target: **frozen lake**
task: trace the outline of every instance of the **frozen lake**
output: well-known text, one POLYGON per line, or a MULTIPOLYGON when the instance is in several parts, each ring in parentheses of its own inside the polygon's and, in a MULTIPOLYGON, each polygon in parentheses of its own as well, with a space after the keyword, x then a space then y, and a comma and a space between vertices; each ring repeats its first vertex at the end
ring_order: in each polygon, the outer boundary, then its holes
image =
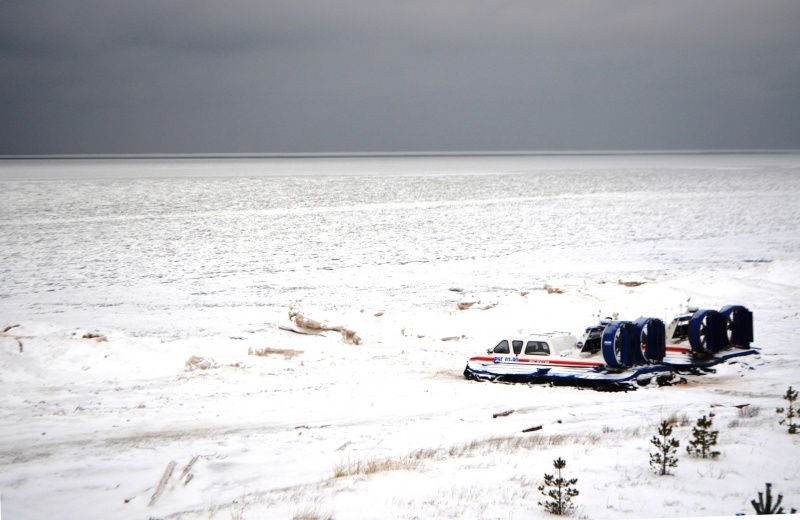
POLYGON ((437 307, 458 297, 448 290, 454 286, 482 292, 538 288, 557 277, 615 281, 628 276, 650 277, 714 266, 731 266, 795 253, 800 247, 800 155, 793 154, 716 155, 544 156, 260 159, 38 160, 0 162, 0 315, 22 319, 43 319, 115 327, 136 335, 231 334, 273 326, 291 302, 312 302, 323 309, 437 307))

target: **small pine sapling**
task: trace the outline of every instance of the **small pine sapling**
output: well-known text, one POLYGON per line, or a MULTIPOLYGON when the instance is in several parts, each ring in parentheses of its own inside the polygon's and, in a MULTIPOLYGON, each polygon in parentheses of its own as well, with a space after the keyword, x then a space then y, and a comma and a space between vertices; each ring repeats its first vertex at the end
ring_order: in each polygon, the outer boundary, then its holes
POLYGON ((712 419, 704 415, 702 418, 698 419, 697 424, 692 430, 693 439, 689 441, 689 445, 687 447, 687 451, 690 455, 697 456, 704 458, 714 458, 720 455, 720 451, 713 451, 712 448, 717 442, 718 431, 711 431, 712 423, 712 419))
POLYGON ((557 476, 545 473, 544 478, 544 485, 537 487, 548 500, 538 503, 548 512, 555 515, 569 515, 574 511, 575 507, 572 503, 572 498, 579 495, 579 491, 575 488, 571 487, 577 483, 577 478, 570 479, 562 478, 561 471, 567 463, 560 457, 554 461, 554 466, 557 471, 557 476))
POLYGON ((794 407, 794 403, 798 400, 798 390, 793 390, 791 386, 790 386, 783 398, 789 402, 789 406, 785 410, 782 406, 775 411, 779 414, 786 414, 785 418, 779 421, 779 424, 783 425, 788 423, 788 433, 793 434, 797 433, 800 425, 793 420, 800 417, 800 411, 794 407))
MULTIPOLYGON (((766 493, 758 492, 758 501, 755 500, 751 500, 751 504, 755 510, 757 515, 761 515, 784 514, 783 507, 780 507, 783 497, 783 496, 779 494, 777 500, 773 505, 772 500, 771 489, 772 483, 766 483, 766 493)), ((792 507, 790 514, 795 514, 796 510, 792 507)))
POLYGON ((676 467, 678 460, 674 455, 679 447, 679 441, 673 438, 669 438, 672 433, 672 426, 666 421, 662 421, 658 431, 658 436, 654 435, 650 442, 659 450, 655 453, 650 453, 650 465, 657 470, 659 475, 666 475, 670 474, 668 468, 676 467))

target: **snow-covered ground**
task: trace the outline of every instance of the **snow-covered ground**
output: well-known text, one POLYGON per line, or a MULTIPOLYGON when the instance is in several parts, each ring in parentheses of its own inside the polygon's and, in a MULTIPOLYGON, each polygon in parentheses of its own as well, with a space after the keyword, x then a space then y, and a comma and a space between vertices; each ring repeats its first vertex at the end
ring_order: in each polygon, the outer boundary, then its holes
POLYGON ((787 506, 800 508, 800 435, 789 435, 776 412, 788 387, 800 388, 800 159, 797 155, 722 157, 384 159, 258 162, 0 162, 0 258, 0 460, 0 510, 6 519, 24 518, 546 518, 538 488, 557 456, 567 460, 565 476, 579 478, 576 518, 712 517, 754 512, 749 503, 770 481, 787 506), (580 331, 599 315, 672 317, 688 300, 705 309, 740 303, 754 311, 757 357, 746 357, 678 385, 611 393, 560 387, 476 383, 461 376, 468 357, 482 352, 508 332, 580 331), (649 466, 650 440, 662 420, 672 420, 682 449, 673 476, 657 476, 649 466), (717 460, 690 458, 684 451, 697 418, 711 414, 719 435, 717 460), (313 319, 355 331, 358 345, 334 331, 309 336, 286 331, 292 307, 313 319), (477 302, 460 311, 458 302, 477 302), (644 282, 632 288, 619 281, 644 282))

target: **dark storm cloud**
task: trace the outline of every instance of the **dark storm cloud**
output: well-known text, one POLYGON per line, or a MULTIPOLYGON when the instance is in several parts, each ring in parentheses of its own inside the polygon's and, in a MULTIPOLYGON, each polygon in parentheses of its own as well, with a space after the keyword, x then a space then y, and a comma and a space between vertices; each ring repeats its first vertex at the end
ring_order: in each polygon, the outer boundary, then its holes
POLYGON ((0 154, 75 153, 288 152, 465 150, 800 148, 800 4, 794 1, 606 2, 438 1, 222 2, 180 0, 143 2, 0 0, 0 154))

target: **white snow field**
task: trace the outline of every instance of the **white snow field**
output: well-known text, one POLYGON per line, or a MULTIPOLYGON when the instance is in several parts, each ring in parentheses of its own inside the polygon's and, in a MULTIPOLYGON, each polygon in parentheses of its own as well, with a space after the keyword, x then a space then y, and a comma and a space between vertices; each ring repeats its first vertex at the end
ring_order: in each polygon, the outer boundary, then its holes
POLYGON ((4 519, 209 519, 548 518, 538 488, 558 457, 566 460, 565 476, 578 478, 575 519, 705 518, 755 513, 749 502, 770 483, 787 508, 800 508, 800 439, 779 422, 787 388, 800 386, 800 154, 440 157, 261 159, 0 160, 0 511, 4 519), (670 318, 688 303, 705 309, 740 303, 754 312, 756 356, 739 358, 707 375, 685 376, 684 384, 611 392, 542 385, 478 383, 462 377, 466 361, 509 333, 580 331, 601 316, 670 318), (662 420, 670 421, 681 445, 673 475, 659 476, 649 465, 650 441, 662 420), (712 414, 721 455, 714 460, 691 457, 685 451, 696 420, 712 414), (291 333, 290 312, 346 332, 291 333))

